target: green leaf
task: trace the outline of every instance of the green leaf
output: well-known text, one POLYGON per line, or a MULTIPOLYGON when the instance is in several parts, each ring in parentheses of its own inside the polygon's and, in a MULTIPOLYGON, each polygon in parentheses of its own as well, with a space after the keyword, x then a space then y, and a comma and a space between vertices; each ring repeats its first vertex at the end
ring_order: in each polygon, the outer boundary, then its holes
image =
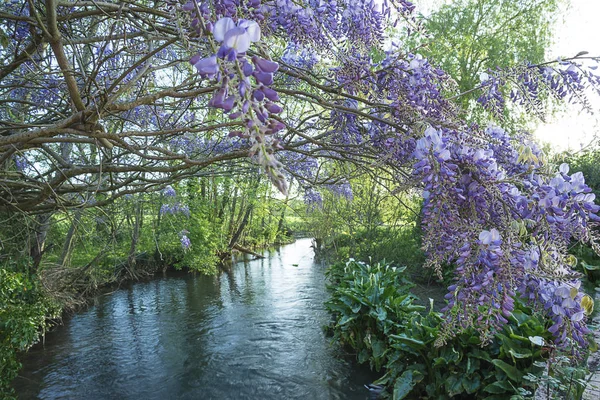
POLYGON ((523 374, 522 372, 518 370, 515 366, 510 365, 503 361, 498 359, 492 360, 492 362, 497 368, 501 370, 512 380, 516 382, 520 382, 522 380, 523 374))
POLYGON ((455 375, 452 375, 446 379, 445 386, 447 390, 447 392, 450 396, 454 396, 463 392, 462 384, 462 380, 459 376, 455 375))
POLYGON ((370 55, 374 63, 378 63, 382 61, 385 57, 385 54, 379 47, 375 47, 375 46, 370 49, 370 55))
POLYGON ((387 313, 385 309, 381 307, 377 307, 377 317, 379 321, 386 321, 387 317, 387 313))
POLYGON ((519 310, 514 310, 511 315, 510 319, 514 320, 518 324, 516 325, 520 326, 528 321, 531 317, 531 316, 519 310))
POLYGON ((583 261, 581 261, 581 264, 585 270, 592 271, 600 270, 600 266, 591 265, 586 263, 583 261))
POLYGON ((463 377, 462 382, 462 386, 464 389, 468 394, 472 394, 476 392, 481 386, 481 382, 480 378, 478 374, 476 374, 472 376, 467 376, 463 377))
POLYGON ((384 341, 380 340, 374 340, 372 343, 373 356, 374 358, 378 358, 382 357, 387 349, 386 343, 384 341))
POLYGON ((347 305, 328 302, 327 304, 326 302, 326 307, 331 311, 336 311, 342 313, 346 312, 348 309, 347 305))
POLYGON ((476 371, 480 369, 480 361, 478 358, 472 357, 468 357, 467 362, 467 374, 472 374, 476 371))
POLYGON ((423 341, 409 337, 404 334, 400 334, 398 335, 390 335, 390 337, 411 347, 416 349, 420 349, 424 347, 426 345, 423 341))
POLYGON ((448 364, 447 360, 443 357, 438 357, 433 360, 433 366, 446 365, 448 364))
POLYGON ((484 392, 494 394, 502 394, 512 390, 512 386, 506 381, 498 381, 493 383, 486 386, 483 390, 484 392))
POLYGON ((528 358, 532 357, 532 352, 528 351, 522 352, 523 353, 518 353, 514 350, 513 349, 509 349, 509 352, 513 357, 521 359, 528 358))
POLYGON ((413 372, 409 370, 410 371, 406 371, 395 381, 393 393, 393 400, 400 400, 405 398, 412 390, 414 386, 413 377, 413 372))
POLYGON ((488 352, 484 350, 477 348, 473 348, 468 354, 469 357, 472 357, 480 359, 491 362, 491 358, 488 352))
POLYGON ((361 364, 362 364, 369 360, 369 353, 367 349, 363 349, 359 352, 358 357, 358 363, 361 364))

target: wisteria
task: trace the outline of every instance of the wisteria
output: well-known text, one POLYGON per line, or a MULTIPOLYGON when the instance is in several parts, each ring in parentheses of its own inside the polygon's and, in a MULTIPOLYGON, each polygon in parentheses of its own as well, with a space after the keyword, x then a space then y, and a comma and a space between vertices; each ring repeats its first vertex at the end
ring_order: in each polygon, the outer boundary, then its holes
POLYGON ((501 140, 507 140, 506 134, 497 127, 487 131, 489 144, 484 144, 459 132, 429 128, 417 143, 415 171, 425 182, 424 227, 426 234, 426 248, 433 266, 448 262, 456 263, 456 283, 449 287, 447 312, 448 334, 470 327, 479 328, 485 342, 506 322, 511 313, 516 295, 535 303, 556 322, 551 331, 562 346, 569 347, 566 335, 584 346, 587 329, 583 323, 581 300, 583 295, 579 290, 577 275, 573 273, 565 253, 570 240, 592 241, 589 221, 599 221, 597 214, 600 208, 593 203, 594 197, 580 172, 568 176, 569 168, 565 163, 552 175, 544 173, 539 150, 522 144, 519 151, 500 146, 501 140), (563 295, 565 285, 573 289, 568 298, 563 295), (516 175, 520 177, 518 185, 509 178, 516 175))
MULTIPOLYGON (((214 176, 226 170, 248 175, 260 167, 279 190, 287 195, 290 181, 312 206, 320 207, 325 189, 350 199, 353 194, 342 165, 352 164, 357 171, 382 167, 398 180, 398 186, 414 188, 423 194, 422 226, 428 265, 440 272, 444 264, 456 268, 444 320, 446 334, 439 338, 439 344, 464 329, 475 327, 486 341, 507 322, 518 297, 548 317, 557 343, 564 348, 585 344, 586 318, 581 305, 583 294, 568 248, 573 241, 588 243, 598 251, 594 230, 599 210, 582 174, 563 165, 552 165, 527 133, 507 131, 494 124, 484 128, 467 123, 453 99, 459 97, 448 75, 401 40, 414 28, 413 4, 405 0, 191 0, 186 2, 170 0, 149 8, 145 2, 26 2, 7 1, 0 27, 2 34, 11 39, 0 51, 3 102, 0 106, 0 164, 3 168, 0 209, 5 212, 46 213, 70 208, 101 207, 130 194, 158 191, 163 204, 158 212, 167 221, 191 215, 183 197, 173 189, 182 180, 214 176)), ((480 86, 472 89, 493 120, 512 109, 509 103, 542 113, 545 96, 589 105, 584 95, 600 88, 595 58, 580 55, 537 65, 527 64, 481 72, 480 86)), ((184 251, 193 245, 185 230, 178 237, 184 251)))
POLYGON ((165 204, 161 205, 160 212, 161 215, 169 214, 174 215, 178 214, 182 214, 189 218, 190 214, 190 211, 188 206, 184 204, 177 202, 176 203, 170 204, 165 204))
MULTIPOLYGON (((442 95, 447 77, 418 54, 405 54, 397 47, 387 50, 381 61, 373 61, 373 54, 360 50, 380 45, 384 38, 383 27, 391 17, 388 2, 378 9, 373 1, 337 2, 302 3, 280 0, 251 3, 255 21, 245 19, 232 8, 215 7, 215 14, 193 15, 196 21, 202 17, 219 48, 215 54, 198 54, 191 61, 203 78, 216 79, 221 86, 208 104, 231 114, 230 118, 243 118, 246 129, 231 135, 250 139, 251 155, 258 154, 259 160, 279 188, 284 177, 279 172, 282 167, 272 154, 278 148, 265 138, 284 126, 272 131, 268 112, 278 115, 282 110, 276 90, 271 88, 279 64, 262 55, 248 59, 245 53, 260 40, 261 27, 266 35, 285 35, 292 44, 284 53, 283 60, 291 67, 313 70, 319 58, 302 55, 303 47, 310 43, 320 48, 327 44, 327 35, 333 33, 353 44, 350 51, 340 53, 329 84, 350 96, 363 96, 387 109, 372 106, 370 113, 401 124, 401 133, 378 121, 365 122, 361 117, 361 102, 348 98, 333 104, 328 124, 331 143, 340 145, 330 156, 340 151, 352 152, 353 146, 368 145, 381 150, 401 166, 412 161, 414 179, 423 183, 425 247, 432 267, 439 269, 443 263, 455 263, 456 282, 449 288, 446 327, 447 335, 437 339, 440 343, 457 332, 472 327, 479 329, 484 343, 510 318, 516 296, 520 296, 539 306, 555 323, 550 329, 561 346, 569 348, 568 337, 582 344, 586 333, 578 282, 564 258, 570 239, 592 242, 590 221, 598 220, 594 198, 580 173, 568 175, 568 167, 563 165, 558 172, 549 171, 541 152, 526 135, 512 137, 499 127, 491 127, 484 131, 461 124, 451 129, 440 125, 458 119, 453 106, 442 95)), ((578 65, 562 61, 557 69, 547 66, 528 66, 522 69, 510 101, 523 103, 538 98, 540 83, 561 98, 583 91, 582 76, 597 85, 592 75, 580 74, 578 65)), ((511 72, 500 70, 482 73, 479 103, 498 114, 504 113, 506 100, 504 87, 511 72)), ((305 189, 305 201, 314 208, 322 203, 320 193, 308 185, 305 189)), ((351 198, 351 190, 345 183, 329 187, 351 198)), ((193 11, 203 9, 201 4, 191 2, 183 8, 193 11)), ((396 6, 410 13, 412 4, 403 3, 396 6)))
POLYGON ((210 28, 214 41, 220 46, 217 53, 204 58, 199 53, 190 60, 202 78, 214 78, 221 81, 221 87, 214 94, 209 103, 211 107, 219 108, 228 113, 230 119, 242 119, 244 123, 244 131, 231 131, 230 135, 249 139, 251 146, 249 152, 265 170, 270 179, 281 192, 287 192, 287 183, 281 171, 281 164, 272 153, 278 146, 278 140, 273 136, 286 126, 278 120, 273 119, 272 115, 280 113, 283 109, 275 103, 279 100, 278 93, 269 86, 273 84, 273 75, 279 68, 278 63, 258 56, 253 56, 250 63, 246 55, 252 43, 257 42, 261 36, 261 28, 255 21, 240 19, 236 22, 228 16, 223 17, 214 22, 210 20, 198 22, 206 16, 197 13, 201 6, 197 3, 189 2, 183 8, 191 12, 196 22, 210 28), (254 83, 251 82, 250 77, 254 78, 254 83))
POLYGON ((172 186, 170 185, 168 185, 163 191, 163 195, 167 197, 174 197, 176 196, 176 192, 172 186))
POLYGON ((187 251, 191 249, 192 245, 191 241, 190 240, 187 235, 189 232, 185 230, 183 230, 179 233, 181 245, 184 251, 187 251))
POLYGON ((545 94, 560 100, 581 104, 585 107, 590 108, 586 90, 590 89, 599 94, 600 76, 597 72, 596 58, 586 56, 587 52, 583 52, 572 58, 566 59, 559 59, 554 63, 545 63, 541 65, 535 65, 528 63, 509 69, 499 69, 481 73, 481 94, 478 99, 479 103, 494 114, 501 115, 504 111, 507 100, 524 107, 527 111, 543 114, 545 105, 540 95, 545 94))

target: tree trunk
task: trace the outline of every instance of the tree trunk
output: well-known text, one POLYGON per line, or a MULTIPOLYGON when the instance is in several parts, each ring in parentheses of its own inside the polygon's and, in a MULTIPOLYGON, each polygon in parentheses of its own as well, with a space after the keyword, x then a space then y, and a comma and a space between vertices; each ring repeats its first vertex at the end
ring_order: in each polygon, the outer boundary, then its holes
POLYGON ((253 209, 253 204, 252 204, 247 208, 242 220, 238 226, 238 228, 234 235, 232 237, 229 243, 229 248, 233 248, 237 243, 244 229, 248 223, 249 221, 249 217, 253 209))
MULTIPOLYGON (((128 258, 128 266, 132 269, 134 269, 136 262, 136 251, 139 238, 143 211, 141 201, 138 200, 135 206, 134 213, 134 217, 131 243, 128 258)), ((132 275, 136 275, 134 273, 132 275)))
POLYGON ((283 229, 286 211, 289 200, 289 195, 291 191, 293 180, 290 180, 288 192, 287 192, 285 200, 284 199, 282 210, 279 218, 277 231, 276 233, 276 237, 280 237, 278 236, 283 233, 283 229))
POLYGON ((37 270, 41 262, 42 257, 45 251, 45 243, 49 227, 51 216, 53 214, 39 214, 35 219, 35 227, 30 240, 30 251, 29 253, 33 261, 32 269, 32 273, 37 270))
POLYGON ((228 236, 232 234, 234 230, 234 219, 236 211, 238 195, 238 187, 236 186, 234 190, 232 203, 231 205, 229 222, 227 232, 228 236))
POLYGON ((71 254, 73 249, 73 240, 79 224, 82 214, 82 210, 78 209, 75 214, 70 226, 64 243, 62 252, 60 257, 58 261, 58 265, 65 267, 65 265, 69 263, 71 254))

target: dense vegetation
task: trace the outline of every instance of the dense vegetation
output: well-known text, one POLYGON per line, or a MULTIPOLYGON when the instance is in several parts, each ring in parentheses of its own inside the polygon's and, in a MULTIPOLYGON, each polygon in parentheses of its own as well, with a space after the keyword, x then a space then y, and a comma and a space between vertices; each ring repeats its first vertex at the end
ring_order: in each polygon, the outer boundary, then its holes
MULTIPOLYGON (((574 242, 593 254, 598 251, 595 223, 600 220, 590 181, 567 164, 550 161, 521 126, 524 115, 544 114, 548 99, 585 101, 586 88, 600 85, 594 66, 598 59, 584 55, 542 63, 555 1, 467 0, 423 20, 409 1, 218 0, 34 1, 1 0, 0 27, 0 214, 1 332, 3 365, 0 394, 10 395, 9 383, 17 368, 15 353, 34 343, 58 307, 73 306, 105 284, 139 278, 174 265, 213 274, 219 262, 237 251, 249 253, 264 245, 288 241, 292 229, 308 230, 316 237, 316 248, 333 248, 336 254, 376 263, 384 258, 442 278, 450 285, 444 314, 421 314, 390 269, 359 264, 363 280, 381 275, 392 303, 381 306, 369 299, 377 315, 340 322, 339 339, 356 347, 362 360, 371 359, 375 368, 388 367, 384 382, 403 394, 409 386, 421 394, 446 389, 456 394, 516 390, 522 379, 513 372, 516 365, 536 371, 539 350, 530 342, 501 341, 509 330, 544 338, 544 344, 583 359, 587 353, 589 301, 575 272, 574 242), (445 354, 454 346, 466 355, 491 342, 478 372, 445 354), (439 358, 466 373, 463 379, 443 375, 428 362, 439 358), (377 346, 347 335, 345 329, 361 330, 362 323, 372 327, 377 346), (423 367, 404 370, 406 356, 423 367), (413 321, 431 329, 409 331, 413 321), (441 385, 431 388, 425 376, 441 385), (536 323, 522 323, 526 314, 536 323)), ((346 294, 352 285, 353 271, 336 280, 346 294)), ((351 312, 372 311, 352 303, 351 312)))
POLYGON ((449 340, 442 346, 435 345, 443 327, 443 315, 433 309, 433 300, 428 308, 414 303, 417 298, 409 291, 411 284, 406 278, 405 268, 382 264, 371 265, 352 260, 336 264, 329 269, 332 297, 327 306, 334 316, 332 327, 335 338, 355 352, 359 363, 368 362, 374 369, 385 374, 374 384, 387 385, 389 392, 381 393, 396 399, 410 398, 461 399, 530 399, 539 387, 549 388, 553 399, 579 399, 583 391, 587 371, 584 365, 573 363, 552 344, 552 336, 548 329, 548 322, 544 315, 524 305, 522 301, 516 300, 515 309, 506 325, 495 333, 489 342, 483 344, 474 330, 466 331, 449 340))

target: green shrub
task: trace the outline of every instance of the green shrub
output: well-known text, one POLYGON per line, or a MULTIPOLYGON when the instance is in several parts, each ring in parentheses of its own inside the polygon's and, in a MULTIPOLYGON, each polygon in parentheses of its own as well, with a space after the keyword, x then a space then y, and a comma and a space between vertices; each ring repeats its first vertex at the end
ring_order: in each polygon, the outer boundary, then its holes
POLYGON ((394 261, 402 261, 403 265, 409 266, 411 274, 420 269, 425 259, 420 243, 421 235, 419 230, 411 226, 402 228, 392 227, 379 227, 373 230, 361 229, 351 233, 339 233, 325 243, 327 248, 335 253, 333 259, 344 260, 351 257, 359 261, 374 263, 383 262, 383 260, 394 261))
POLYGON ((11 398, 14 394, 10 385, 12 381, 17 375, 21 365, 18 360, 18 352, 26 350, 38 341, 46 326, 46 317, 55 317, 59 315, 59 309, 43 295, 34 277, 28 277, 25 273, 15 272, 14 263, 0 265, 0 398, 11 398))
MULTIPOLYGON (((414 305, 415 296, 409 293, 410 284, 404 277, 404 269, 382 264, 369 265, 351 260, 345 264, 335 264, 329 271, 331 299, 325 304, 334 316, 333 326, 334 338, 356 352, 359 363, 369 362, 372 369, 384 371, 384 375, 375 383, 387 387, 386 394, 394 399, 412 398, 459 399, 522 399, 532 395, 544 372, 550 358, 556 359, 552 346, 547 345, 552 339, 543 317, 516 300, 513 315, 503 331, 497 333, 491 343, 483 345, 476 332, 465 332, 440 347, 434 345, 442 327, 442 315, 432 310, 425 312, 425 307, 414 305)), ((585 385, 581 378, 585 368, 568 366, 576 371, 562 376, 566 370, 552 367, 550 373, 569 382, 562 385, 555 385, 561 398, 576 398, 585 385)))

